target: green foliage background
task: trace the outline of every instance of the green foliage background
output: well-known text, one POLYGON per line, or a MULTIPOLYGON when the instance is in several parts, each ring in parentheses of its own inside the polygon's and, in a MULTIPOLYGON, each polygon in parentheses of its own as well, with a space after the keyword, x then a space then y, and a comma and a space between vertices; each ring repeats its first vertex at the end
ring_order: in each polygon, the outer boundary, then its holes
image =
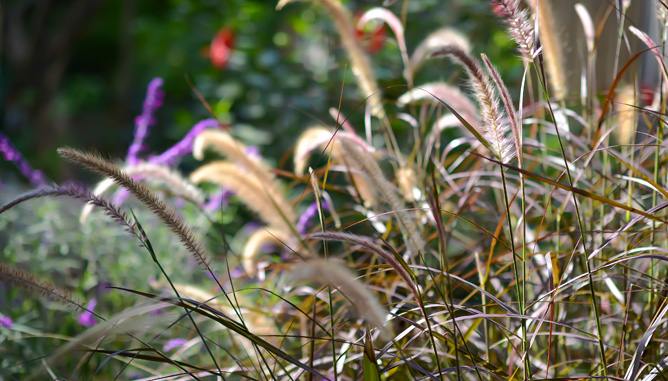
MULTIPOLYGON (((241 0, 125 0, 111 0, 103 3, 85 24, 70 47, 66 68, 49 106, 38 104, 41 90, 39 81, 17 82, 13 76, 17 69, 5 54, 2 64, 2 130, 36 168, 43 170, 54 182, 78 177, 91 184, 99 179, 68 166, 56 155, 56 148, 65 145, 96 150, 113 158, 123 158, 132 139, 134 117, 140 113, 147 83, 155 76, 164 78, 165 104, 156 114, 158 121, 147 140, 151 153, 159 153, 177 141, 199 120, 212 117, 188 84, 188 78, 222 121, 232 124, 235 135, 249 145, 257 145, 265 158, 279 165, 301 131, 313 124, 334 124, 327 109, 338 106, 342 82, 345 86, 341 111, 360 129, 364 121, 361 100, 330 17, 309 3, 300 3, 276 12, 274 2, 241 0), (220 27, 231 29, 235 35, 235 50, 227 67, 218 71, 202 53, 220 27), (47 125, 37 125, 34 115, 46 106, 47 125)), ((82 226, 77 219, 81 204, 67 200, 37 200, 4 214, 0 220, 0 242, 3 263, 16 264, 73 291, 81 301, 99 298, 98 310, 107 315, 135 303, 135 298, 119 292, 106 292, 109 283, 146 291, 149 280, 160 274, 144 251, 119 228, 103 218, 93 218, 82 226)), ((476 52, 486 52, 504 74, 513 95, 522 71, 513 47, 486 1, 460 0, 412 0, 407 3, 406 35, 409 52, 433 30, 446 26, 456 28, 470 38, 476 52)), ((17 359, 37 359, 52 352, 64 342, 59 336, 46 340, 18 340, 22 337, 57 332, 63 337, 76 335, 81 329, 74 313, 44 308, 38 300, 6 287, 0 289, 0 313, 12 317, 16 329, 3 333, 0 366, 5 374, 19 374, 33 367, 34 363, 17 364, 17 359)), ((136 203, 130 202, 143 225, 152 227, 148 235, 163 255, 162 264, 177 282, 205 283, 201 272, 160 224, 136 203)), ((400 54, 388 29, 388 44, 371 60, 388 103, 405 91, 400 54)), ((0 195, 0 204, 29 186, 10 163, 0 162, 0 177, 4 183, 0 195)), ((64 15, 77 1, 55 3, 42 32, 49 33, 64 29, 64 15)), ((436 61, 428 63, 415 79, 416 85, 450 77, 453 71, 436 61)), ((194 208, 186 207, 182 212, 194 231, 209 224, 194 208)), ((225 222, 232 222, 234 232, 243 226, 244 216, 233 206, 226 210, 225 222)), ((220 235, 210 231, 208 238, 214 259, 223 262, 220 235)), ((381 1, 350 1, 346 4, 354 13, 381 5, 381 1)), ((19 1, 4 2, 4 17, 23 4, 19 1)), ((194 160, 186 157, 180 167, 186 173, 196 165, 194 160)), ((24 27, 34 25, 34 15, 28 11, 24 27)), ((400 15, 402 0, 391 8, 400 15)), ((238 252, 240 242, 230 242, 238 252)))
MULTIPOLYGON (((248 143, 260 146, 264 156, 277 158, 290 148, 294 138, 308 125, 320 122, 331 123, 327 110, 338 105, 342 82, 346 83, 342 114, 349 115, 360 127, 364 108, 355 109, 360 101, 350 70, 343 67, 347 59, 329 16, 309 3, 299 3, 277 11, 271 1, 163 0, 126 1, 112 0, 104 3, 77 35, 60 85, 48 110, 48 126, 36 126, 31 110, 41 106, 34 103, 41 88, 30 84, 20 87, 4 104, 2 129, 37 168, 44 169, 54 181, 72 176, 55 154, 56 147, 67 145, 95 149, 115 157, 123 157, 132 137, 134 116, 140 113, 146 86, 152 77, 161 76, 165 81, 165 106, 157 112, 158 124, 152 128, 149 142, 152 152, 160 152, 183 136, 195 122, 211 116, 189 86, 187 76, 221 119, 235 125, 238 135, 248 143), (220 28, 229 28, 235 33, 235 49, 228 66, 222 70, 214 68, 202 52, 220 28)), ((485 52, 507 76, 509 87, 517 86, 521 72, 513 47, 486 1, 472 0, 412 0, 407 3, 406 37, 410 52, 428 33, 445 26, 456 28, 471 39, 475 51, 485 52)), ((388 42, 380 53, 372 57, 380 85, 387 88, 385 98, 390 101, 404 91, 401 75, 402 63, 392 35, 388 29, 388 42)), ((418 74, 416 84, 449 77, 450 72, 437 62, 431 62, 418 74)), ((63 14, 75 1, 55 5, 58 11, 49 16, 48 28, 55 30, 63 27, 63 14)), ((347 7, 355 13, 381 5, 380 1, 347 1, 347 7)), ((23 85, 12 82, 13 67, 4 59, 3 72, 7 87, 23 85)), ((3 178, 17 177, 10 164, 0 162, 3 178)), ((398 1, 391 9, 400 15, 402 2, 398 1)), ((21 3, 9 2, 6 9, 21 3)), ((27 16, 26 27, 34 20, 27 16)))

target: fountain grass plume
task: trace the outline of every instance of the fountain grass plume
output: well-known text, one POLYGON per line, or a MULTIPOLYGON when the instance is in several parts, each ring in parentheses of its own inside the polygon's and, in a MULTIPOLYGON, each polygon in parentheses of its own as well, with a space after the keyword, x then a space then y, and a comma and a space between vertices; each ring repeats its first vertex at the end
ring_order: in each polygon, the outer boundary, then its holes
POLYGON ((271 226, 278 228, 285 232, 290 232, 297 219, 292 207, 280 190, 270 183, 264 182, 250 175, 234 163, 218 161, 200 167, 190 175, 190 180, 195 183, 200 183, 206 181, 216 183, 232 190, 246 205, 271 226))
MULTIPOLYGON (((328 150, 334 150, 335 143, 334 138, 335 132, 329 128, 321 126, 314 126, 304 131, 298 139, 294 149, 294 163, 295 173, 299 176, 303 176, 308 164, 308 157, 311 152, 317 148, 326 145, 328 150)), ((327 152, 324 153, 326 156, 327 152)))
MULTIPOLYGON (((308 163, 308 155, 319 147, 328 149, 328 152, 324 152, 323 157, 331 150, 331 157, 333 162, 342 164, 349 168, 354 168, 353 163, 348 163, 349 159, 339 145, 337 137, 348 137, 367 149, 371 149, 357 136, 347 132, 341 131, 335 131, 325 127, 317 126, 307 129, 299 138, 295 146, 294 155, 294 159, 295 173, 300 176, 304 174, 305 169, 308 163)), ((348 171, 350 179, 359 195, 366 207, 371 207, 377 204, 377 199, 373 190, 366 177, 353 171, 348 171)))
POLYGON ((467 96, 458 88, 442 82, 431 82, 413 88, 400 96, 397 101, 398 106, 404 106, 410 103, 419 102, 425 100, 432 104, 441 104, 440 101, 444 101, 449 105, 475 128, 480 128, 480 121, 478 115, 478 111, 475 105, 468 96, 467 96))
POLYGON ((79 164, 88 169, 113 179, 120 186, 126 189, 153 212, 179 239, 183 245, 199 264, 208 270, 210 270, 208 265, 209 259, 202 246, 198 243, 193 234, 177 214, 166 205, 160 198, 144 185, 134 180, 123 171, 97 154, 82 152, 72 148, 59 148, 58 153, 62 156, 75 163, 79 164))
MULTIPOLYGON (((385 112, 382 104, 380 91, 368 57, 356 40, 354 32, 353 18, 349 11, 341 4, 339 0, 310 0, 321 6, 328 12, 335 24, 337 30, 341 38, 342 43, 350 58, 351 62, 351 66, 359 87, 364 97, 368 97, 372 114, 380 119, 385 119, 385 112)), ((276 7, 279 10, 294 0, 280 0, 276 7)))
POLYGON ((256 258, 258 253, 264 245, 272 244, 281 247, 285 245, 292 240, 292 235, 285 232, 280 229, 273 229, 270 227, 265 228, 261 228, 252 234, 247 240, 243 248, 242 255, 242 265, 247 273, 252 276, 256 274, 256 258))
POLYGON ((561 42, 560 34, 557 30, 555 24, 555 18, 552 9, 551 0, 541 0, 537 2, 534 0, 529 2, 534 8, 538 22, 539 34, 539 40, 542 47, 542 55, 544 56, 547 67, 548 78, 553 92, 552 94, 556 99, 561 100, 565 97, 567 92, 566 77, 564 70, 563 44, 561 42))
POLYGON ((347 162, 352 168, 356 169, 365 174, 372 188, 379 198, 385 200, 391 207, 400 228, 410 255, 417 256, 423 249, 425 244, 420 235, 416 220, 407 210, 401 199, 397 193, 394 186, 385 178, 380 168, 376 162, 368 152, 354 140, 342 135, 339 139, 343 150, 349 159, 347 162))
POLYGON ((49 186, 30 191, 18 197, 6 204, 0 207, 0 214, 13 207, 21 203, 35 198, 48 197, 64 196, 87 202, 92 207, 97 207, 103 210, 105 214, 111 218, 133 235, 136 235, 136 227, 119 208, 112 203, 96 195, 83 186, 72 183, 59 186, 49 186))
POLYGON ((324 259, 314 259, 308 261, 295 264, 290 268, 289 282, 294 283, 307 281, 314 282, 324 285, 330 285, 337 288, 351 303, 356 309, 359 315, 367 321, 372 326, 380 330, 382 339, 388 341, 392 339, 392 332, 389 327, 385 327, 387 311, 374 296, 369 290, 367 286, 356 278, 354 274, 347 268, 336 262, 324 259))
MULTIPOLYGON (((135 165, 129 165, 123 168, 126 174, 134 178, 139 177, 138 181, 147 181, 159 183, 166 185, 169 193, 175 196, 180 197, 200 205, 204 204, 204 196, 201 191, 186 179, 182 177, 179 173, 164 165, 156 164, 149 162, 141 162, 135 165)), ((113 179, 108 178, 98 183, 93 192, 97 197, 106 192, 115 183, 113 179)), ((80 220, 83 224, 92 211, 94 205, 89 203, 83 209, 80 216, 80 220)))
POLYGON ((442 47, 431 56, 451 56, 466 69, 469 76, 474 95, 479 103, 482 115, 483 127, 480 134, 483 139, 481 142, 486 146, 497 159, 504 163, 510 162, 517 152, 513 150, 512 143, 512 139, 507 136, 511 131, 511 126, 504 121, 505 117, 500 108, 499 103, 499 99, 495 91, 489 78, 485 73, 477 60, 467 53, 462 47, 455 45, 450 45, 442 47))
POLYGON ((512 99, 508 90, 500 75, 489 60, 485 54, 482 54, 482 59, 496 86, 501 97, 508 118, 515 144, 515 151, 514 153, 518 160, 520 168, 523 168, 522 157, 520 154, 522 149, 522 145, 521 136, 522 138, 521 124, 518 119, 512 99))
POLYGON ((493 3, 500 7, 500 11, 496 12, 503 20, 507 25, 510 36, 516 43, 524 61, 528 63, 533 61, 535 48, 534 31, 533 24, 529 16, 529 12, 520 8, 520 0, 493 0, 493 3))
POLYGON ((635 90, 633 85, 621 87, 617 93, 617 116, 618 124, 613 131, 613 134, 619 144, 626 145, 632 144, 636 126, 636 101, 635 90))
POLYGON ((432 54, 444 46, 455 45, 460 47, 466 52, 470 52, 470 45, 467 37, 455 30, 446 27, 431 33, 420 43, 411 56, 410 63, 411 68, 414 74, 432 54))
POLYGON ((275 184, 275 176, 265 164, 260 160, 248 154, 248 150, 246 146, 238 140, 233 137, 226 131, 208 129, 201 132, 194 141, 193 146, 193 156, 198 160, 204 159, 204 152, 207 147, 214 147, 218 152, 227 156, 236 161, 249 173, 256 177, 259 181, 269 183, 275 184))
POLYGON ((82 307, 80 303, 73 300, 71 291, 58 287, 47 281, 39 279, 35 276, 25 271, 9 265, 0 264, 0 282, 7 282, 7 283, 25 290, 30 293, 49 300, 63 303, 70 306, 76 307, 77 309, 82 307))
POLYGON ((419 291, 413 278, 401 262, 401 260, 368 237, 349 233, 339 232, 322 232, 312 234, 307 238, 312 239, 319 239, 327 241, 339 241, 357 245, 372 253, 376 254, 380 258, 397 272, 416 299, 416 301, 420 300, 419 291))

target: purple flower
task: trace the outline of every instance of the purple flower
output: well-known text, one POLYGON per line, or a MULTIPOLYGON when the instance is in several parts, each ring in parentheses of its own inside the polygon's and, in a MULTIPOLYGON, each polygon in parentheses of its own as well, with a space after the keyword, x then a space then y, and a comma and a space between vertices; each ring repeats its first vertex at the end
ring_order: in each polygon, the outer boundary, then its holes
POLYGON ((187 339, 177 338, 176 339, 172 339, 167 342, 163 347, 163 351, 166 352, 171 350, 182 346, 187 343, 187 339))
POLYGON ((11 143, 8 137, 1 133, 0 134, 0 153, 6 160, 14 163, 25 178, 27 178, 33 186, 38 187, 46 185, 46 180, 44 175, 41 171, 32 169, 28 162, 23 156, 11 143))
POLYGON ((260 151, 258 147, 256 146, 247 146, 246 151, 245 149, 246 152, 251 158, 256 159, 260 159, 261 157, 260 151))
MULTIPOLYGON (((296 225, 296 229, 299 234, 305 234, 308 230, 313 224, 313 220, 318 214, 318 202, 310 204, 307 208, 302 214, 298 220, 296 225)), ((324 200, 321 204, 323 209, 324 210, 329 210, 328 204, 324 200)))
POLYGON ((229 197, 233 195, 233 191, 226 188, 221 188, 219 192, 210 197, 209 201, 204 205, 204 209, 208 211, 216 211, 221 209, 221 205, 226 205, 229 197))
POLYGON ((130 164, 137 164, 139 160, 139 154, 144 148, 144 140, 147 136, 149 131, 149 127, 155 124, 156 120, 153 115, 157 108, 163 104, 164 92, 160 89, 164 82, 162 78, 156 77, 148 85, 146 96, 143 106, 142 114, 135 119, 135 126, 134 139, 129 148, 126 160, 130 164))
POLYGON ((193 143, 196 137, 204 130, 210 128, 215 128, 219 127, 219 122, 214 119, 206 119, 195 124, 182 140, 178 142, 160 155, 149 158, 149 162, 157 164, 172 165, 179 158, 192 153, 193 143))
POLYGON ((94 298, 90 300, 87 306, 87 310, 78 315, 78 323, 83 326, 87 327, 91 327, 97 324, 97 322, 93 314, 95 308, 98 301, 94 298))
POLYGON ((4 327, 8 329, 12 329, 13 327, 13 323, 11 318, 7 316, 4 316, 0 317, 0 327, 4 327))

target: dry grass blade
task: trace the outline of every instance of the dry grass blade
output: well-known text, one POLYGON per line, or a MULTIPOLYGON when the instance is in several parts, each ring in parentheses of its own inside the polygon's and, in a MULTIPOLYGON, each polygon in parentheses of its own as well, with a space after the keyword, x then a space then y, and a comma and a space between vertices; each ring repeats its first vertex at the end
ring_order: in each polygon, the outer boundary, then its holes
POLYGON ((610 199, 582 189, 563 184, 532 172, 510 165, 501 163, 495 160, 486 157, 485 159, 502 165, 507 168, 525 175, 529 178, 541 181, 561 189, 569 191, 606 204, 618 208, 626 210, 633 213, 638 214, 658 222, 668 223, 668 220, 664 220, 663 218, 656 216, 610 199))
MULTIPOLYGON (((158 329, 161 326, 165 327, 172 321, 176 319, 176 315, 171 313, 163 313, 159 315, 149 314, 153 311, 160 310, 170 305, 163 303, 152 303, 154 304, 142 305, 131 308, 107 319, 96 325, 88 329, 63 346, 55 353, 47 357, 47 363, 52 364, 60 362, 66 354, 76 350, 87 350, 99 347, 103 340, 112 338, 122 334, 129 334, 133 332, 145 332, 158 329)), ((38 371, 35 371, 29 379, 34 379, 38 377, 38 371)), ((161 356, 171 362, 166 356, 162 355, 161 356)))
POLYGON ((647 329, 643 335, 633 356, 631 367, 629 367, 625 376, 626 380, 636 380, 640 370, 643 354, 655 332, 661 325, 665 323, 665 317, 668 312, 668 304, 664 300, 664 304, 658 314, 653 319, 651 326, 647 329))
POLYGON ((362 26, 371 20, 376 19, 384 21, 392 30, 395 36, 401 55, 404 66, 404 76, 410 87, 413 83, 412 72, 410 65, 410 60, 408 56, 404 34, 404 29, 400 20, 391 12, 388 9, 380 7, 376 7, 369 10, 362 15, 358 21, 358 27, 362 26))

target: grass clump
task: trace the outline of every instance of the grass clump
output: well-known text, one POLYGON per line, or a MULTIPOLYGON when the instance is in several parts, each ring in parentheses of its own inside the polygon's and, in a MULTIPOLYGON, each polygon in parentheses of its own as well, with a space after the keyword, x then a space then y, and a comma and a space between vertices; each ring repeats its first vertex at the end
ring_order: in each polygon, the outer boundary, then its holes
MULTIPOLYGON (((43 186, 0 207, 3 218, 27 201, 46 196, 69 196, 101 209, 142 245, 133 255, 143 255, 154 276, 144 284, 116 285, 114 292, 146 303, 105 320, 116 327, 113 340, 101 340, 103 328, 76 336, 73 330, 62 336, 75 343, 49 355, 74 361, 43 361, 35 372, 83 375, 89 367, 121 377, 131 371, 148 378, 199 379, 456 379, 460 380, 651 379, 664 377, 668 353, 665 345, 668 284, 666 228, 666 148, 662 145, 667 85, 663 47, 666 39, 665 4, 658 2, 663 41, 632 26, 620 26, 616 44, 637 37, 646 47, 645 55, 659 64, 659 85, 651 89, 651 102, 639 93, 639 52, 627 62, 618 62, 619 72, 606 92, 596 97, 591 73, 582 74, 581 94, 566 89, 565 50, 558 40, 559 21, 551 13, 557 2, 490 1, 491 6, 517 47, 517 66, 524 70, 521 83, 507 83, 491 57, 476 52, 475 43, 452 29, 441 29, 417 43, 411 57, 406 20, 394 15, 407 13, 407 1, 368 10, 361 23, 381 19, 397 34, 396 86, 407 86, 397 96, 378 90, 373 61, 356 40, 352 13, 338 0, 313 0, 332 18, 356 76, 356 84, 369 106, 361 129, 354 110, 338 103, 333 123, 320 122, 295 139, 293 168, 274 168, 231 130, 220 130, 216 120, 204 121, 170 152, 193 156, 203 164, 181 177, 172 159, 141 159, 139 145, 147 136, 146 125, 123 166, 71 147, 59 150, 60 155, 108 178, 95 192, 69 185, 43 186), (102 198, 112 181, 139 201, 129 215, 121 204, 102 198), (212 183, 234 194, 223 202, 194 184, 212 183), (421 72, 430 66, 447 69, 453 76, 422 81, 421 72), (263 224, 253 229, 235 218, 250 211, 263 224), (207 271, 186 277, 188 257, 207 271), (160 327, 142 328, 161 308, 171 312, 158 318, 160 327), (204 149, 213 147, 228 159, 209 161, 204 149), (128 316, 146 318, 130 328, 120 324, 128 316), (174 237, 182 246, 170 246, 159 237, 166 237, 174 237), (168 191, 155 192, 154 183, 167 184, 168 191), (430 58, 450 56, 454 62, 430 58), (191 201, 180 208, 179 198, 191 201)), ((37 294, 72 300, 63 290, 12 267, 0 265, 0 280, 37 294)), ((576 7, 586 32, 592 30, 585 6, 576 7)), ((0 329, 0 340, 23 340, 6 327, 0 329)), ((595 70, 597 64, 589 55, 584 70, 595 70)))

